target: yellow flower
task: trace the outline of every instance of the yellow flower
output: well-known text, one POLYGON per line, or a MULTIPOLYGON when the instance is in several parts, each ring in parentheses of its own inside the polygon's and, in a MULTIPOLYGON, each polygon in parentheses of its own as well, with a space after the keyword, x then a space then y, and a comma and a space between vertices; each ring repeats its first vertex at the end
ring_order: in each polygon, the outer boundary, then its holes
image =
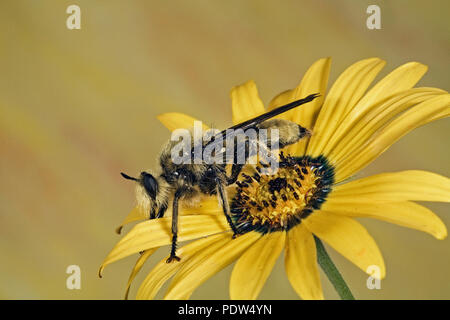
MULTIPOLYGON (((243 234, 233 240, 221 208, 214 197, 203 199, 196 208, 181 208, 179 223, 179 242, 196 239, 179 248, 180 262, 167 264, 163 258, 150 272, 138 290, 137 299, 152 299, 164 283, 173 277, 165 295, 165 299, 188 299, 197 287, 220 270, 237 260, 230 278, 230 298, 235 299, 256 299, 281 252, 285 249, 285 267, 290 283, 302 299, 323 299, 316 257, 316 247, 313 235, 321 239, 365 272, 373 265, 379 266, 381 279, 385 276, 385 264, 376 243, 363 226, 353 217, 370 217, 426 232, 438 239, 444 239, 447 235, 446 227, 432 211, 412 201, 450 201, 450 179, 430 172, 416 170, 379 174, 351 181, 349 178, 370 163, 406 133, 429 122, 449 116, 450 110, 450 94, 435 88, 413 88, 428 68, 417 62, 407 63, 397 68, 369 89, 371 83, 386 63, 376 57, 357 62, 344 71, 325 96, 331 59, 320 59, 311 66, 297 87, 282 93, 273 99, 267 109, 272 109, 317 92, 321 93, 321 97, 305 105, 284 113, 281 117, 298 123, 312 131, 311 137, 285 149, 278 173, 270 176, 249 170, 241 176, 238 186, 230 186, 231 202, 234 221, 243 234)), ((102 264, 101 271, 108 264, 135 253, 143 251, 130 277, 129 285, 146 260, 157 248, 171 244, 170 216, 139 223, 119 241, 102 264)), ((250 81, 231 90, 233 123, 239 123, 267 111, 260 99, 254 82, 250 81)), ((193 125, 194 118, 178 113, 167 113, 157 117, 170 130, 193 125)), ((122 224, 148 218, 148 214, 135 208, 122 224)))

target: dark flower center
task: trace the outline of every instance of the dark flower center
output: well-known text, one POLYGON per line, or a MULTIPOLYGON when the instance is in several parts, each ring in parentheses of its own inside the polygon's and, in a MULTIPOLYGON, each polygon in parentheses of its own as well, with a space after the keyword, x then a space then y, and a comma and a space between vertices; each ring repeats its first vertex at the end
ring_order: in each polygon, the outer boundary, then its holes
POLYGON ((240 233, 244 233, 254 230, 264 233, 283 230, 288 230, 299 223, 322 205, 330 191, 334 180, 334 170, 325 157, 321 156, 314 158, 307 156, 299 157, 285 156, 281 152, 279 166, 276 174, 262 174, 261 165, 257 166, 255 172, 251 175, 242 173, 237 183, 237 192, 231 203, 232 218, 240 233))

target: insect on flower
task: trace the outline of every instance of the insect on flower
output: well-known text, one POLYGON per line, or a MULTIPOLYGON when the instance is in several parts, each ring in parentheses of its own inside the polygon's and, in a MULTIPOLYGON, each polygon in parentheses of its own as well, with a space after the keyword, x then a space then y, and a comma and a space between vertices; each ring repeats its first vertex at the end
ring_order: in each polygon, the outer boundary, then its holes
POLYGON ((163 217, 169 205, 169 201, 172 201, 172 244, 170 257, 167 259, 167 263, 181 259, 176 255, 178 228, 178 217, 179 201, 190 201, 201 195, 212 195, 217 194, 220 199, 225 216, 235 238, 239 233, 232 220, 230 213, 230 207, 225 187, 235 183, 246 161, 250 157, 254 155, 251 151, 251 145, 258 144, 259 148, 269 149, 282 148, 295 143, 304 137, 310 134, 308 130, 292 121, 280 119, 270 119, 276 116, 315 99, 319 94, 311 94, 305 98, 286 104, 268 112, 238 124, 216 134, 207 139, 192 142, 191 154, 193 154, 197 144, 201 145, 202 150, 208 149, 216 149, 214 145, 224 141, 229 141, 230 135, 238 130, 242 132, 253 129, 277 130, 278 137, 267 141, 263 144, 258 140, 247 137, 241 149, 238 144, 225 144, 225 148, 219 148, 221 155, 215 154, 216 158, 222 158, 229 154, 227 148, 232 148, 233 159, 231 173, 228 177, 226 170, 226 162, 211 163, 203 161, 199 163, 176 163, 173 159, 172 152, 177 143, 171 140, 163 147, 160 159, 161 173, 155 174, 143 171, 137 179, 121 172, 124 178, 137 182, 137 201, 144 210, 150 213, 150 219, 163 217), (237 161, 241 150, 244 157, 242 163, 237 161))
MULTIPOLYGON (((315 132, 284 148, 279 157, 277 173, 263 172, 264 165, 246 165, 233 184, 228 185, 231 219, 239 234, 237 239, 230 239, 234 232, 223 214, 223 208, 213 196, 203 198, 192 208, 179 208, 179 241, 186 243, 177 250, 182 259, 179 263, 167 264, 168 255, 157 263, 142 282, 136 294, 136 299, 154 299, 166 282, 170 281, 163 299, 188 299, 200 285, 229 265, 234 263, 230 278, 229 295, 231 299, 257 299, 277 260, 284 250, 284 262, 287 278, 298 295, 304 299, 324 299, 317 260, 324 242, 363 271, 376 278, 383 279, 386 274, 386 267, 380 248, 367 230, 354 218, 367 217, 425 232, 440 240, 447 238, 447 228, 438 215, 415 201, 450 202, 450 179, 436 173, 420 170, 381 173, 365 177, 354 177, 363 169, 407 133, 430 122, 450 116, 450 95, 445 90, 427 87, 414 87, 428 68, 419 62, 410 62, 398 67, 372 86, 373 81, 387 62, 376 57, 355 62, 340 75, 327 92, 327 87, 331 58, 322 58, 310 67, 297 87, 280 93, 265 107, 259 96, 255 83, 250 81, 231 89, 232 120, 236 125, 277 109, 317 91, 322 95, 301 108, 295 108, 274 118, 291 121, 315 132), (379 275, 371 275, 372 266, 379 267, 379 275)), ((171 244, 170 217, 139 222, 116 244, 101 264, 99 271, 100 276, 107 265, 141 251, 129 277, 126 298, 133 280, 146 262, 158 248, 171 244)), ((165 113, 157 117, 168 129, 189 128, 196 119, 182 113, 165 113)), ((119 229, 126 224, 148 218, 148 211, 143 212, 139 203, 123 221, 119 229)))

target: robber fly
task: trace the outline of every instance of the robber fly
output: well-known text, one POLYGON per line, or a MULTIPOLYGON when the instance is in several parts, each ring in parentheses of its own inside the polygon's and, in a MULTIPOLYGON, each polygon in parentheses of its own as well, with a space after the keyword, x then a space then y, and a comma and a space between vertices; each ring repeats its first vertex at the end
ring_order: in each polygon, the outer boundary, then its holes
MULTIPOLYGON (((231 163, 231 172, 228 177, 226 170, 226 163, 216 164, 208 164, 204 162, 200 164, 176 164, 172 161, 171 152, 176 142, 170 140, 161 151, 160 159, 161 173, 157 174, 142 171, 138 179, 121 172, 124 178, 137 182, 137 197, 138 205, 150 212, 150 219, 163 217, 169 205, 169 201, 172 201, 172 243, 170 255, 166 262, 179 261, 180 259, 176 254, 177 242, 179 201, 189 201, 202 195, 218 195, 227 221, 233 233, 233 238, 239 234, 231 218, 227 194, 225 187, 235 183, 244 165, 245 164, 231 163)), ((303 99, 298 100, 231 127, 214 135, 207 141, 201 141, 203 148, 209 146, 227 135, 230 129, 242 129, 244 132, 249 129, 279 129, 278 144, 279 149, 297 142, 310 133, 307 129, 291 121, 279 119, 270 119, 276 116, 296 107, 314 100, 319 94, 312 94, 303 99)))

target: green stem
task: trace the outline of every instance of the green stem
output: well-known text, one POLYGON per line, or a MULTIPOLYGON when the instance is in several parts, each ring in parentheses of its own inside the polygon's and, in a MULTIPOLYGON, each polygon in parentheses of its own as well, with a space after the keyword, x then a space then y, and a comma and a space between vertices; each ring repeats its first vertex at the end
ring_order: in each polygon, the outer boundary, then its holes
POLYGON ((316 243, 317 255, 317 259, 319 264, 336 290, 342 300, 355 300, 351 292, 346 283, 329 256, 324 247, 320 239, 315 236, 314 237, 316 243))

